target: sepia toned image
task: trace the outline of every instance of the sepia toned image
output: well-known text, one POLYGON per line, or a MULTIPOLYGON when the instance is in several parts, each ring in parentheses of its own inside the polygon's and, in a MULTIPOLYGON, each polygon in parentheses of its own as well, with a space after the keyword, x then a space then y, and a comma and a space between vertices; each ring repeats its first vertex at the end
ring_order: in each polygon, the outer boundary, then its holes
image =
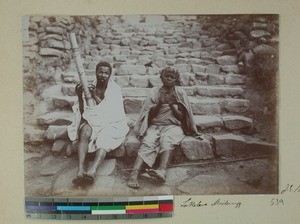
POLYGON ((23 88, 25 196, 100 196, 177 195, 278 194, 279 160, 278 135, 279 15, 242 15, 161 15, 27 16, 23 16, 23 88))

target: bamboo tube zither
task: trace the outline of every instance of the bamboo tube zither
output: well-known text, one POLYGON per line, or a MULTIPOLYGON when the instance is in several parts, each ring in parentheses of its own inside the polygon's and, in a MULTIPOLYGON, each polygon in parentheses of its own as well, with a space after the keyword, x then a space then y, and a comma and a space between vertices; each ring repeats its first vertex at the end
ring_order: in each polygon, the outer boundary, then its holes
POLYGON ((88 83, 83 65, 78 46, 76 38, 75 33, 70 33, 69 37, 70 37, 71 48, 72 48, 74 55, 76 63, 77 70, 79 75, 79 77, 83 90, 87 105, 88 106, 93 106, 95 105, 95 101, 94 101, 90 92, 88 88, 88 83))

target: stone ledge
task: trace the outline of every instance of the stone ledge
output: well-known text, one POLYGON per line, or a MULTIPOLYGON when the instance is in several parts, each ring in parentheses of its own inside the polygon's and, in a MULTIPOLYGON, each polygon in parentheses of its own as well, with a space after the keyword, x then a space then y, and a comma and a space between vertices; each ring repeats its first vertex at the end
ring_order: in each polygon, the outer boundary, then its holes
POLYGON ((209 159, 215 158, 214 157, 213 150, 211 142, 207 139, 200 140, 189 136, 187 136, 180 142, 181 150, 186 157, 190 160, 209 159))
MULTIPOLYGON (((192 110, 194 115, 212 115, 221 114, 225 110, 231 113, 237 114, 246 112, 249 108, 249 101, 244 99, 222 98, 199 98, 190 96, 189 99, 191 104, 192 110)), ((124 97, 124 106, 126 114, 139 113, 142 107, 144 101, 146 97, 124 97)), ((77 100, 77 96, 58 96, 52 98, 54 108, 61 109, 65 108, 70 110, 72 106, 77 100)))
POLYGON ((44 115, 38 117, 37 119, 37 123, 40 125, 67 125, 72 123, 73 115, 73 113, 72 112, 64 111, 54 111, 56 112, 51 112, 44 115))
MULTIPOLYGON (((205 135, 203 141, 190 136, 185 136, 179 146, 175 148, 174 156, 183 158, 181 154, 185 155, 186 159, 191 160, 212 159, 216 156, 229 157, 235 156, 256 155, 273 155, 277 152, 278 146, 272 143, 264 142, 256 138, 240 136, 242 135, 227 134, 213 135, 205 135)), ((32 137, 27 137, 27 143, 36 144, 42 144, 46 141, 51 141, 55 140, 52 149, 53 154, 56 155, 60 154, 68 145, 76 148, 76 143, 71 143, 66 136, 66 126, 49 126, 45 136, 43 131, 39 131, 38 135, 39 137, 38 142, 32 137), (43 134, 41 137, 40 133, 43 134)), ((132 131, 129 132, 121 146, 109 153, 109 157, 120 158, 127 157, 131 158, 136 157, 141 143, 132 131)))
POLYGON ((240 116, 223 116, 222 119, 224 123, 224 125, 227 129, 232 130, 237 130, 245 128, 249 128, 252 127, 253 123, 252 119, 246 117, 240 116))
MULTIPOLYGON (((221 86, 200 86, 195 85, 191 86, 179 86, 179 89, 183 89, 187 94, 189 96, 195 96, 216 97, 226 97, 241 96, 245 92, 241 87, 221 86)), ((123 97, 147 97, 151 89, 148 85, 148 80, 152 79, 146 75, 138 79, 144 79, 140 84, 136 83, 134 87, 130 86, 130 82, 132 85, 132 80, 128 76, 124 76, 114 77, 117 83, 123 87, 121 89, 123 97)), ((61 87, 61 91, 64 96, 76 96, 75 89, 76 84, 65 83, 61 87)), ((53 89, 53 93, 50 95, 54 96, 56 95, 59 88, 58 86, 48 88, 53 89)))
POLYGON ((252 154, 254 153, 259 154, 274 154, 277 152, 278 148, 277 144, 265 142, 256 139, 252 139, 252 140, 247 141, 247 145, 246 147, 247 153, 252 154))
POLYGON ((232 134, 225 134, 223 135, 213 135, 213 140, 215 145, 216 155, 221 156, 226 156, 224 157, 235 155, 243 154, 243 150, 244 152, 246 149, 246 140, 241 136, 236 135, 232 134))

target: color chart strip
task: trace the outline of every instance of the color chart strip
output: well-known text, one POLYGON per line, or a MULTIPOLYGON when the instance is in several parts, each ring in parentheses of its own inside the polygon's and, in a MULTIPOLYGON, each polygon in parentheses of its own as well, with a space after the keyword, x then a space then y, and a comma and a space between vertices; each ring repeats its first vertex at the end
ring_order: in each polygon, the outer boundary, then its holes
POLYGON ((31 197, 25 198, 25 205, 26 217, 30 219, 72 219, 70 220, 91 219, 95 220, 102 219, 126 219, 145 218, 149 218, 172 217, 174 208, 173 200, 173 196, 167 195, 165 196, 157 196, 135 197, 105 198, 29 198, 31 197))

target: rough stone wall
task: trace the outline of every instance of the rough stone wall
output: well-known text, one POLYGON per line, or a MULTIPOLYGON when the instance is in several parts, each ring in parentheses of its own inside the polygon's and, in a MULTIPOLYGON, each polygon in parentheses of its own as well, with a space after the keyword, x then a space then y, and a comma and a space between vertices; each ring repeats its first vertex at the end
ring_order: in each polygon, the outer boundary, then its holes
POLYGON ((135 116, 140 110, 142 103, 150 88, 161 84, 159 77, 159 71, 166 66, 173 66, 181 73, 180 83, 190 97, 194 114, 197 115, 198 126, 201 131, 211 127, 214 133, 223 128, 230 130, 249 128, 252 124, 251 118, 243 117, 249 109, 249 101, 245 98, 246 84, 250 79, 260 78, 265 81, 278 70, 278 21, 276 16, 260 15, 196 16, 136 16, 42 17, 34 16, 29 19, 29 41, 23 42, 24 107, 25 125, 25 142, 32 144, 39 144, 45 141, 45 137, 53 141, 49 135, 53 134, 49 129, 53 128, 55 134, 72 120, 70 108, 75 99, 74 87, 78 80, 75 63, 70 48, 68 33, 72 31, 76 34, 88 80, 93 81, 96 64, 101 60, 107 61, 113 65, 114 79, 123 89, 123 93, 125 110, 129 118, 129 125, 133 125, 135 116), (263 72, 266 65, 259 62, 261 58, 268 62, 271 68, 263 72), (223 117, 227 115, 239 117, 223 117))

